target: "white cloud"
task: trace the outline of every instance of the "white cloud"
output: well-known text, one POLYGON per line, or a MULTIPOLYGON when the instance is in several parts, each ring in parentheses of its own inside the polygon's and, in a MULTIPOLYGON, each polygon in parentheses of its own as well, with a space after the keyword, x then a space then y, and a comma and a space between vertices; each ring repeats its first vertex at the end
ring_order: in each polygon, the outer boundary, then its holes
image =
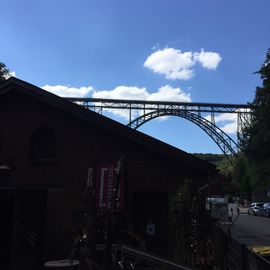
POLYGON ((128 99, 141 100, 145 100, 149 95, 145 88, 139 88, 135 86, 130 87, 128 86, 117 86, 115 89, 111 90, 98 91, 94 91, 93 95, 92 96, 93 98, 97 98, 116 99, 128 99))
MULTIPOLYGON (((179 88, 174 88, 169 85, 166 85, 159 88, 157 92, 150 93, 144 88, 133 87, 125 86, 119 86, 112 90, 94 91, 92 97, 95 98, 120 99, 144 100, 163 101, 176 101, 191 102, 190 94, 186 93, 179 88)), ((105 110, 113 114, 124 118, 129 119, 129 110, 111 109, 107 109, 105 110)), ((142 112, 140 110, 136 111, 132 110, 132 118, 139 116, 142 112)))
POLYGON ((237 125, 236 121, 234 122, 228 123, 221 127, 222 130, 226 133, 231 134, 235 134, 237 131, 237 125))
POLYGON ((194 59, 198 61, 204 68, 211 69, 215 70, 219 64, 222 59, 220 55, 218 53, 214 52, 206 52, 202 49, 200 53, 194 53, 194 59))
POLYGON ((218 115, 215 118, 216 123, 218 123, 228 121, 236 121, 237 119, 237 114, 233 113, 222 113, 218 115))
MULTIPOLYGON (((180 88, 174 88, 169 85, 166 85, 159 88, 158 92, 152 93, 150 95, 147 99, 147 100, 162 101, 185 102, 191 102, 191 98, 189 93, 187 93, 183 92, 180 88)), ((162 121, 167 120, 168 118, 168 116, 164 116, 162 117, 158 117, 157 120, 162 121)), ((146 113, 147 113, 151 111, 146 111, 146 113)))
POLYGON ((9 79, 11 77, 16 77, 16 73, 13 71, 11 72, 9 72, 9 73, 5 75, 5 79, 9 79))
MULTIPOLYGON (((171 85, 166 85, 161 87, 155 92, 149 93, 145 87, 140 88, 135 86, 118 86, 112 90, 101 90, 103 91, 94 90, 92 86, 78 88, 74 87, 59 85, 52 86, 48 85, 41 87, 47 91, 51 92, 57 95, 64 97, 84 97, 88 95, 93 91, 92 98, 117 99, 122 99, 154 101, 162 101, 185 102, 192 102, 190 94, 185 92, 178 87, 174 89, 171 85)), ((227 113, 223 113, 215 116, 215 121, 218 126, 225 132, 229 134, 234 134, 237 130, 237 114, 227 113)), ((129 110, 113 109, 106 109, 104 110, 116 116, 129 120, 129 110)), ((142 110, 136 110, 138 111, 132 110, 132 119, 141 115, 142 115, 142 110)), ((211 122, 211 117, 212 116, 208 115, 204 117, 211 122)), ((166 120, 168 117, 160 117, 156 120, 166 120)), ((146 113, 151 111, 147 110, 146 113)))
MULTIPOLYGON (((191 102, 190 94, 185 92, 178 87, 174 89, 171 85, 166 85, 161 87, 155 92, 149 93, 145 87, 140 88, 135 86, 126 86, 122 85, 115 88, 111 90, 94 90, 92 86, 87 87, 83 87, 77 88, 68 86, 58 85, 52 86, 46 85, 41 88, 47 91, 51 92, 57 95, 64 97, 82 97, 89 96, 89 92, 93 92, 91 97, 96 98, 110 99, 137 100, 170 101, 187 102, 191 102)), ((123 118, 129 121, 129 110, 121 109, 103 109, 112 114, 123 118)), ((137 117, 142 114, 142 110, 132 110, 132 118, 137 117)))
POLYGON ((173 87, 169 85, 165 85, 165 86, 160 87, 157 92, 153 93, 152 93, 148 96, 147 100, 161 101, 165 101, 184 102, 191 102, 191 98, 189 93, 186 93, 179 88, 173 88, 173 87))
MULTIPOLYGON (((93 95, 91 96, 94 98, 115 99, 122 99, 141 100, 146 100, 149 95, 145 88, 141 88, 134 86, 131 87, 127 86, 119 86, 112 90, 94 91, 93 95)), ((129 119, 129 110, 115 109, 106 109, 104 110, 111 113, 114 115, 127 119, 129 119)), ((139 111, 132 110, 132 118, 139 114, 139 111)))
POLYGON ((172 48, 164 48, 166 49, 156 51, 149 56, 144 63, 144 66, 148 68, 154 72, 160 74, 165 75, 166 79, 177 80, 187 80, 193 77, 195 74, 193 67, 194 67, 196 63, 200 63, 204 68, 214 70, 218 67, 219 64, 222 59, 218 53, 214 52, 208 52, 203 49, 199 52, 182 52, 181 50, 172 48))
POLYGON ((192 57, 192 52, 183 52, 183 53, 179 50, 172 48, 165 48, 165 49, 157 51, 151 54, 145 61, 144 66, 148 68, 154 72, 165 75, 166 79, 173 79, 171 80, 181 79, 186 80, 191 78, 194 74, 191 68, 194 64, 192 57))
POLYGON ((61 85, 56 85, 52 86, 50 85, 46 85, 40 88, 42 88, 43 89, 59 96, 64 97, 84 97, 89 94, 89 92, 93 91, 93 87, 90 86, 86 87, 79 87, 79 88, 61 85))
MULTIPOLYGON (((222 130, 226 133, 231 134, 235 134, 237 131, 237 114, 235 113, 222 113, 215 116, 215 124, 222 130)), ((208 115, 204 117, 209 121, 211 121, 211 117, 212 116, 208 115)))

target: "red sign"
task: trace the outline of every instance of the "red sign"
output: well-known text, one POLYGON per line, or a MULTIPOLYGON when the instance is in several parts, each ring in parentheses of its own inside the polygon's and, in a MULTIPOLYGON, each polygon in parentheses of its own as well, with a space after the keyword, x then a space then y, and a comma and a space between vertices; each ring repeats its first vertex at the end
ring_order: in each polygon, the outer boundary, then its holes
POLYGON ((114 208, 123 208, 123 177, 117 173, 115 164, 97 164, 96 195, 96 204, 98 208, 102 208, 108 210, 114 210, 114 208), (119 200, 119 204, 117 204, 117 197, 119 200))

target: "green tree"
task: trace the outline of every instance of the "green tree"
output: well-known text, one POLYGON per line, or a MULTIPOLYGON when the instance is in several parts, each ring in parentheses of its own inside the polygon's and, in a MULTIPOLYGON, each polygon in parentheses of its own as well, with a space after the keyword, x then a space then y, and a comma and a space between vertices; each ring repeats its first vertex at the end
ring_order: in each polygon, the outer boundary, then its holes
POLYGON ((241 168, 242 174, 240 179, 238 174, 234 174, 236 180, 238 176, 238 182, 242 184, 246 182, 247 186, 251 185, 252 190, 261 190, 270 186, 270 49, 268 49, 265 60, 260 69, 254 74, 259 74, 262 80, 262 86, 258 86, 256 89, 255 97, 251 105, 253 105, 251 124, 243 130, 243 139, 241 140, 241 144, 245 158, 241 157, 236 164, 234 170, 236 171, 241 168))
POLYGON ((217 168, 221 174, 227 176, 231 176, 233 171, 233 166, 231 162, 229 161, 227 157, 223 155, 223 158, 219 160, 216 164, 217 168))
POLYGON ((0 82, 6 80, 8 78, 9 74, 9 70, 4 63, 0 62, 0 82))
POLYGON ((251 192, 250 175, 249 176, 250 171, 248 170, 249 166, 249 163, 245 155, 243 153, 239 155, 239 157, 235 160, 234 165, 234 169, 232 173, 232 176, 231 189, 238 192, 247 192, 247 193, 251 192))
POLYGON ((254 107, 252 114, 251 125, 244 130, 243 139, 241 143, 244 151, 248 158, 256 161, 263 160, 270 157, 270 49, 268 49, 265 60, 260 70, 254 73, 256 74, 260 74, 261 78, 263 81, 262 86, 256 88, 256 92, 254 100, 252 104, 254 107))

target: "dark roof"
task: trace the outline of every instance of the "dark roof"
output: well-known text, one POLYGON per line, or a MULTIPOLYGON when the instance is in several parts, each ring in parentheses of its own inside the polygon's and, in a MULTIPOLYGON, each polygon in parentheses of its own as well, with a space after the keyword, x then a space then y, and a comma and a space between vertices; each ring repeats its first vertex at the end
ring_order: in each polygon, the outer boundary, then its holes
POLYGON ((83 107, 51 93, 31 84, 14 77, 12 77, 7 80, 0 83, 0 96, 9 91, 14 89, 32 97, 38 100, 65 112, 73 115, 103 128, 126 139, 137 143, 168 157, 191 167, 198 167, 205 170, 215 171, 216 167, 212 164, 197 157, 161 141, 136 130, 130 128, 122 124, 111 119, 89 110, 83 107))

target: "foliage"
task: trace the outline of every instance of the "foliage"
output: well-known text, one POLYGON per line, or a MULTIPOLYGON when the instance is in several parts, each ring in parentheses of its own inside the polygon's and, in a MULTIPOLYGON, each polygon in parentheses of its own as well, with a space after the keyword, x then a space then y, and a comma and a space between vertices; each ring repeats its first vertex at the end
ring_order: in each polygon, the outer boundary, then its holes
POLYGON ((270 49, 268 49, 265 60, 259 71, 255 72, 255 74, 259 74, 262 80, 262 86, 258 86, 256 89, 255 97, 251 105, 253 105, 252 116, 250 125, 243 130, 243 137, 240 143, 243 150, 243 153, 234 166, 233 181, 237 183, 243 189, 262 190, 270 186, 270 49))
POLYGON ((244 130, 243 136, 243 140, 241 141, 241 145, 245 153, 250 160, 259 161, 267 159, 265 158, 270 158, 270 48, 266 55, 266 59, 263 64, 259 71, 255 72, 255 74, 260 74, 261 78, 263 81, 262 86, 256 88, 256 92, 254 100, 252 104, 254 108, 252 112, 252 116, 251 125, 244 130))
POLYGON ((188 256, 186 245, 186 239, 187 233, 189 229, 189 214, 187 210, 188 210, 190 205, 191 193, 188 181, 186 180, 184 184, 178 189, 175 195, 172 199, 170 208, 172 212, 174 219, 176 234, 176 252, 177 254, 175 259, 185 260, 188 256))
POLYGON ((9 76, 9 70, 4 63, 0 62, 0 82, 6 80, 9 76))
POLYGON ((231 189, 235 191, 234 193, 237 192, 241 191, 242 192, 247 192, 247 193, 251 192, 250 176, 248 171, 249 163, 245 155, 244 154, 240 154, 238 158, 235 161, 234 165, 234 169, 232 173, 232 176, 231 189))
POLYGON ((217 162, 217 168, 221 174, 227 176, 231 176, 233 171, 233 167, 232 163, 228 160, 228 158, 223 155, 223 158, 217 162))
POLYGON ((244 128, 240 145, 243 151, 235 161, 233 167, 223 155, 207 154, 195 154, 195 155, 216 165, 221 174, 228 176, 232 175, 231 192, 238 191, 246 192, 255 191, 261 191, 270 186, 270 49, 268 49, 265 60, 260 69, 254 74, 259 74, 262 80, 262 86, 257 87, 254 99, 251 104, 253 108, 252 113, 251 124, 244 128))
POLYGON ((233 165, 232 165, 224 154, 217 154, 205 153, 207 154, 199 153, 195 153, 194 155, 215 165, 221 174, 227 176, 231 176, 233 171, 233 165))
POLYGON ((179 187, 171 201, 171 205, 170 209, 175 225, 174 227, 176 236, 175 240, 176 248, 176 260, 180 260, 192 265, 196 264, 200 264, 200 259, 206 256, 205 251, 205 246, 207 234, 209 227, 209 221, 207 218, 205 207, 205 197, 200 195, 197 190, 193 190, 193 186, 189 179, 186 177, 184 184, 179 187))
POLYGON ((194 155, 213 164, 215 165, 219 165, 217 164, 225 157, 224 154, 218 154, 204 153, 206 154, 202 153, 194 153, 194 155))

